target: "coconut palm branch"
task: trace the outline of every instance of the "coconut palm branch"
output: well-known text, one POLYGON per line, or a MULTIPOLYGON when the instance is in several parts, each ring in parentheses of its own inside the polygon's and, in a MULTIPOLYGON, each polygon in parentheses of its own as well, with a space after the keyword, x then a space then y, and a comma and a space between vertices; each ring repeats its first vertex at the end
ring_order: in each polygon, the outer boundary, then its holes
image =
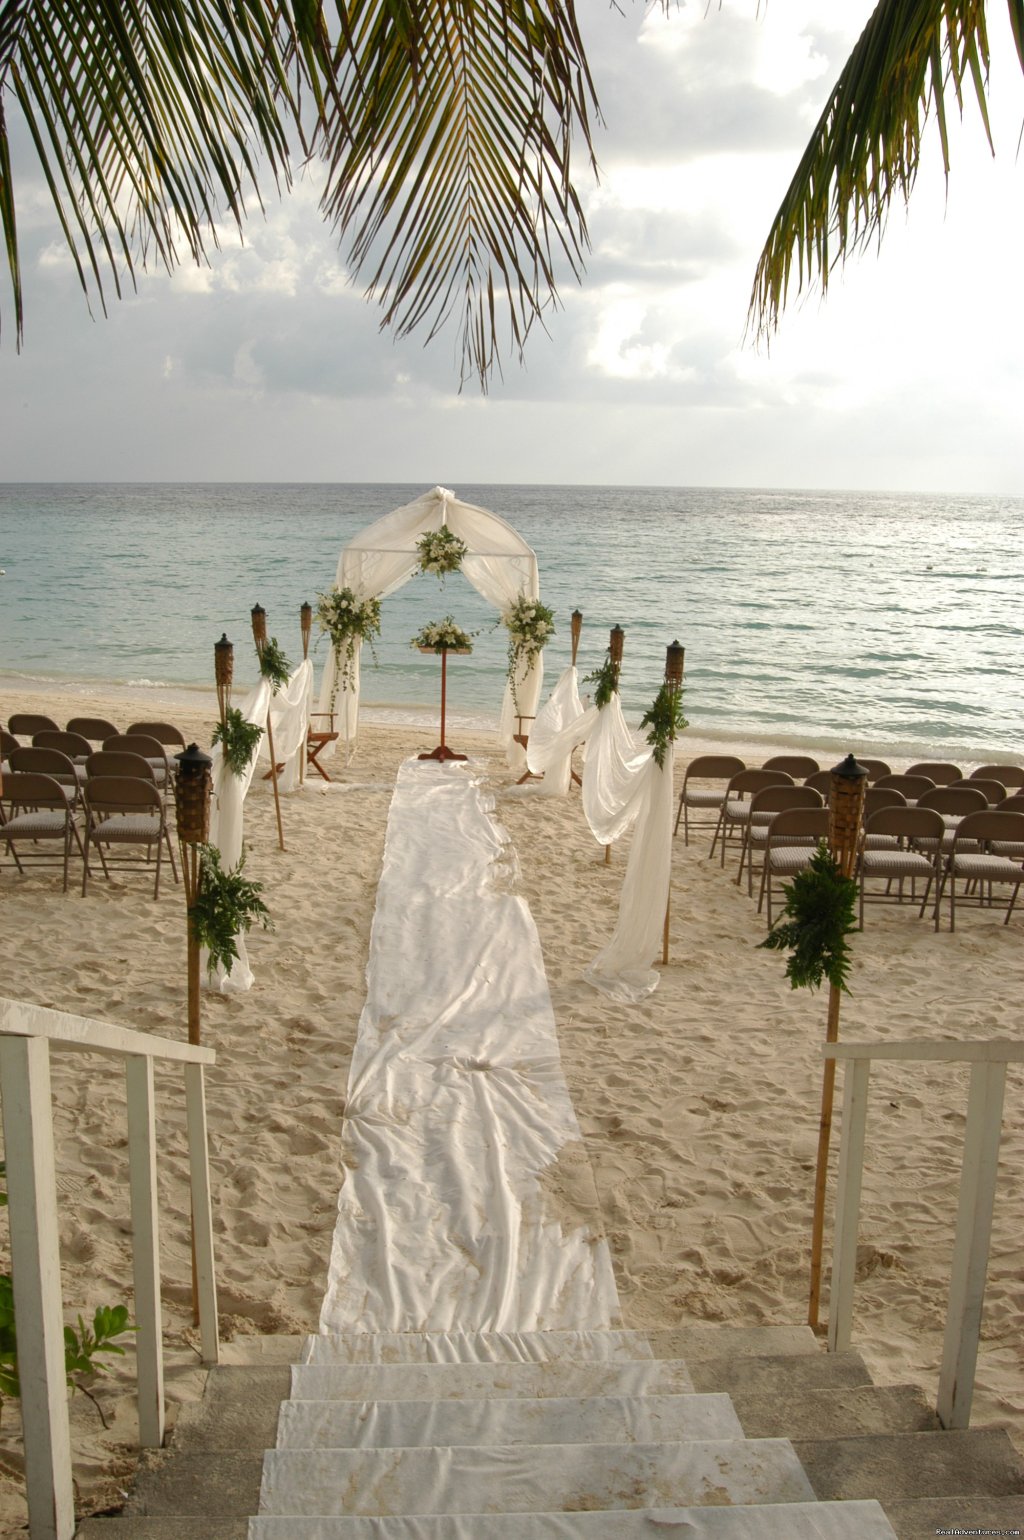
MULTIPOLYGON (((883 232, 890 203, 897 193, 908 200, 918 172, 922 133, 929 116, 935 115, 947 178, 950 161, 946 107, 951 93, 962 115, 965 83, 972 85, 991 145, 987 106, 989 58, 985 0, 880 0, 840 75, 776 215, 755 276, 747 324, 761 336, 773 332, 792 288, 798 293, 817 279, 825 293, 833 268, 883 232)), ((1018 56, 1024 69, 1024 0, 1007 0, 1018 56)))
POLYGON ((589 152, 593 91, 570 0, 335 0, 329 9, 321 0, 0 0, 0 211, 18 342, 24 333, 24 298, 7 119, 18 115, 34 149, 83 289, 106 311, 108 286, 116 295, 153 261, 171 270, 183 257, 203 262, 224 217, 243 229, 248 206, 289 185, 295 151, 317 155, 327 166, 322 208, 348 246, 353 273, 368 275, 368 293, 384 303, 384 322, 402 334, 426 324, 431 336, 459 306, 464 364, 485 379, 494 362, 503 318, 517 347, 554 292, 559 256, 578 274, 587 240, 582 212, 569 175, 570 146, 579 135, 589 152))

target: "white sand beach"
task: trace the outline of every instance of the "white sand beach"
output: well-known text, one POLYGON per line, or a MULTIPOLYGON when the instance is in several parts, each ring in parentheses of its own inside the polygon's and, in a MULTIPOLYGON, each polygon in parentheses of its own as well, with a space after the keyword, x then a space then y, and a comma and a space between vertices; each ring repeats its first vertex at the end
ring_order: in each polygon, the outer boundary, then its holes
MULTIPOLYGON (((645 1003, 624 1007, 597 993, 580 974, 614 927, 626 851, 616 847, 607 866, 581 815, 578 791, 558 800, 516 788, 493 737, 450 728, 449 738, 484 764, 497 813, 518 852, 519 886, 539 929, 565 1072, 584 1144, 551 1173, 550 1193, 569 1221, 586 1220, 608 1236, 626 1325, 802 1323, 806 1318, 810 1221, 826 1000, 789 987, 780 955, 756 950, 766 931, 755 906, 708 854, 708 835, 675 840, 670 961, 645 1003)), ((223 1336, 315 1331, 324 1291, 339 1185, 348 1065, 364 995, 364 975, 387 812, 399 763, 436 742, 436 728, 365 724, 352 763, 329 785, 315 778, 283 804, 287 852, 278 850, 270 784, 257 779, 246 803, 247 875, 263 883, 276 928, 248 941, 256 985, 247 995, 203 994, 203 1041, 218 1052, 207 1082, 223 1336)), ((966 1070, 914 1063, 874 1071, 853 1338, 880 1383, 918 1382, 934 1395, 941 1352, 966 1100, 966 1070)), ((85 901, 52 872, 20 880, 7 860, 0 874, 6 964, 0 994, 172 1037, 185 1037, 185 918, 183 894, 167 876, 157 902, 140 879, 97 880, 85 901)), ((1023 917, 973 911, 937 933, 910 908, 872 907, 860 936, 840 1033, 845 1040, 1018 1036, 1024 979, 1023 917)), ((69 1318, 131 1297, 123 1077, 107 1061, 56 1055, 55 1092, 65 1299, 69 1318)), ((1023 1072, 1011 1066, 973 1422, 1006 1424, 1024 1449, 1024 1324, 1020 1200, 1024 1163, 1023 1072)), ((203 1379, 191 1324, 183 1096, 172 1074, 157 1074, 168 1393, 174 1403, 199 1395, 203 1379)), ((107 1431, 83 1395, 72 1398, 73 1435, 81 1512, 116 1506, 133 1465, 132 1355, 92 1387, 112 1423, 107 1431)), ((9 695, 6 709, 45 711, 59 721, 87 710, 126 723, 134 714, 170 719, 207 747, 216 707, 212 696, 101 691, 9 695)), ((6 1401, 0 1426, 0 1534, 18 1534, 23 1523, 17 1405, 6 1401)), ((678 744, 677 772, 706 745, 688 732, 678 744)), ((771 749, 759 744, 746 757, 755 764, 771 749)))

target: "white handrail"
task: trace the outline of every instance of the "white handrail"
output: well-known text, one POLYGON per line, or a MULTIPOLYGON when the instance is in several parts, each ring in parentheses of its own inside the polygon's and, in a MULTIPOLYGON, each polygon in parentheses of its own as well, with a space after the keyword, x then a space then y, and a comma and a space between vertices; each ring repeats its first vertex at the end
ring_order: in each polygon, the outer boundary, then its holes
POLYGON ((936 1412, 944 1428, 965 1428, 969 1426, 991 1234, 1007 1063, 1024 1061, 1024 1043, 1002 1038, 970 1041, 907 1041, 824 1044, 824 1058, 846 1061, 828 1336, 829 1351, 841 1351, 850 1347, 853 1293, 870 1072, 872 1059, 971 1063, 971 1071, 948 1309, 936 1412))
POLYGON ((215 1364, 219 1356, 212 1219, 205 1108, 204 1066, 216 1062, 214 1050, 136 1032, 111 1024, 0 998, 0 1075, 29 1518, 32 1540, 71 1540, 75 1530, 69 1424, 65 1373, 49 1046, 120 1056, 126 1073, 140 1443, 150 1448, 162 1445, 165 1423, 156 1173, 154 1061, 177 1063, 184 1069, 198 1310, 203 1361, 215 1364))

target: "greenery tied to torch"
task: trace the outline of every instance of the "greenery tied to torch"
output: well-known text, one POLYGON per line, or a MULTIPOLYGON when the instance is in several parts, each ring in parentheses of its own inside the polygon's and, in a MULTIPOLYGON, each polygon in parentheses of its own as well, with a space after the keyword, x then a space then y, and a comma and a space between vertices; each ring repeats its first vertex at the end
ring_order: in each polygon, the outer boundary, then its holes
POLYGON ((212 744, 221 744, 223 757, 229 769, 238 779, 243 776, 258 749, 263 730, 260 726, 246 720, 238 708, 227 707, 225 714, 225 721, 215 726, 212 737, 212 744))
POLYGON ((659 768, 664 768, 666 757, 669 753, 675 736, 689 725, 682 711, 682 691, 668 684, 663 684, 641 722, 641 730, 648 727, 647 742, 652 745, 653 756, 659 768))
POLYGON ((200 846, 200 882, 198 895, 187 911, 194 941, 208 950, 208 971, 212 976, 220 964, 227 972, 238 958, 237 935, 249 931, 256 922, 266 931, 274 928, 266 905, 261 898, 262 884, 250 881, 243 876, 244 854, 234 871, 225 872, 220 865, 220 853, 214 845, 200 846))
POLYGON ((851 965, 851 951, 846 938, 856 929, 857 882, 842 875, 838 863, 822 841, 807 867, 783 888, 786 901, 779 921, 759 947, 791 952, 785 971, 792 988, 818 988, 826 981, 834 988, 848 993, 847 981, 851 965))

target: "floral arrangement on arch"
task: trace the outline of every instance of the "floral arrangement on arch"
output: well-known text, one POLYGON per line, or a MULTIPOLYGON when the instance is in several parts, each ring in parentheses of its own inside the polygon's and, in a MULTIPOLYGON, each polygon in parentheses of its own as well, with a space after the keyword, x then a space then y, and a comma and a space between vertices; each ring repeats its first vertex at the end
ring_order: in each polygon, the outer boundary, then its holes
POLYGON ((361 601, 349 587, 333 587, 329 594, 318 594, 317 614, 320 631, 330 636, 336 666, 330 704, 333 713, 338 687, 351 688, 354 682, 354 663, 357 640, 368 641, 373 652, 373 638, 381 632, 381 601, 376 596, 361 601))
POLYGON ((472 636, 459 626, 451 615, 447 615, 442 620, 427 623, 411 641, 410 645, 416 649, 438 653, 449 651, 468 653, 472 652, 472 636))
POLYGON ((467 543, 454 534, 448 526, 444 525, 439 530, 426 532, 416 543, 419 559, 420 570, 441 577, 442 585, 446 574, 459 571, 468 550, 467 543))
POLYGON ((500 617, 509 634, 507 676, 515 704, 518 710, 517 682, 520 675, 539 653, 555 633, 554 612, 537 600, 521 594, 500 617))

